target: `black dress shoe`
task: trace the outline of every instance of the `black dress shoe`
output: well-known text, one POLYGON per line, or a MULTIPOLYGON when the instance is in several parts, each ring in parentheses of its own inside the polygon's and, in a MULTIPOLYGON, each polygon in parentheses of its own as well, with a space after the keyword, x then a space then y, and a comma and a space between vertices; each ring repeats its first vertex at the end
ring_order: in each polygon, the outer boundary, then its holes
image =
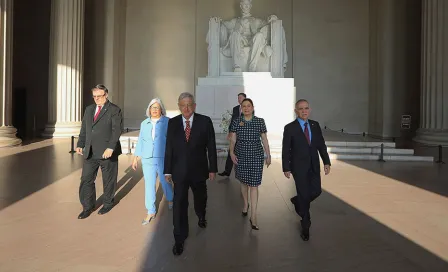
POLYGON ((295 196, 290 199, 290 200, 293 205, 296 205, 297 200, 297 196, 295 196))
POLYGON ((90 215, 93 211, 93 209, 88 209, 90 210, 84 210, 79 214, 78 219, 84 219, 90 216, 90 215))
POLYGON ((300 235, 303 241, 308 241, 309 239, 309 229, 302 229, 301 234, 302 235, 300 235))
POLYGON ((229 173, 225 171, 221 172, 223 173, 218 173, 219 176, 230 176, 230 173, 229 173))
POLYGON ((184 245, 183 241, 182 243, 178 243, 176 242, 172 249, 173 254, 177 256, 182 254, 184 246, 184 245))
POLYGON ((206 217, 201 217, 200 219, 199 217, 198 226, 201 228, 206 228, 207 224, 207 222, 205 218, 206 217))
POLYGON ((104 206, 99 210, 98 214, 102 215, 108 213, 113 207, 114 206, 104 207, 104 206))

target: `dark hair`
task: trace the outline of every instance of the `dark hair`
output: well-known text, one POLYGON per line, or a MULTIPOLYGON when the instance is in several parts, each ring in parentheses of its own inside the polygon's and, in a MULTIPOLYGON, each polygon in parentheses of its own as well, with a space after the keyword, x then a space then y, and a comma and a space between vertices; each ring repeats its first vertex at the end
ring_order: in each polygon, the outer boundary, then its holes
POLYGON ((240 96, 240 95, 244 97, 245 99, 247 97, 245 93, 239 93, 238 96, 240 96))
POLYGON ((309 102, 305 99, 300 99, 295 103, 295 107, 297 107, 299 103, 304 102, 308 103, 309 105, 309 102))
POLYGON ((241 105, 242 104, 246 101, 248 101, 253 107, 253 102, 250 98, 246 98, 242 101, 241 105))
POLYGON ((105 93, 108 93, 108 90, 105 85, 101 84, 97 84, 96 86, 92 88, 92 92, 94 89, 99 89, 105 91, 105 93))

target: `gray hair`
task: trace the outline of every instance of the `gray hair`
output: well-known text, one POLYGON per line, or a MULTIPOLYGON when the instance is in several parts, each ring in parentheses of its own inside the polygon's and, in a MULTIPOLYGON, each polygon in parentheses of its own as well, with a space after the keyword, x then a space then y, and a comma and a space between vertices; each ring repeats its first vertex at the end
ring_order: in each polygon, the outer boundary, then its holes
POLYGON ((162 102, 159 98, 155 98, 153 99, 152 99, 148 106, 146 111, 146 115, 147 117, 151 117, 150 113, 150 109, 153 104, 158 103, 160 106, 161 110, 161 114, 165 116, 166 114, 165 108, 162 102))
POLYGON ((194 104, 195 102, 194 96, 190 93, 188 92, 184 92, 182 93, 181 93, 178 99, 178 101, 179 103, 182 99, 189 98, 193 101, 194 104))

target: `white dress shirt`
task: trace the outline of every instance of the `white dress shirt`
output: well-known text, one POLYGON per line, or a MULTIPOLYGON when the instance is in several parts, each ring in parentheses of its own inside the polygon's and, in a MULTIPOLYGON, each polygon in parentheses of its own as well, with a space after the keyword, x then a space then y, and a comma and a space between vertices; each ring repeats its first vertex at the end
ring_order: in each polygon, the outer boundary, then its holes
POLYGON ((158 119, 151 119, 152 127, 152 133, 151 131, 152 135, 152 139, 154 140, 155 139, 156 125, 156 124, 160 118, 158 119))
MULTIPOLYGON (((190 118, 189 117, 190 125, 190 130, 192 127, 194 116, 194 112, 190 118)), ((186 118, 182 115, 183 125, 185 131, 186 125, 186 118)))

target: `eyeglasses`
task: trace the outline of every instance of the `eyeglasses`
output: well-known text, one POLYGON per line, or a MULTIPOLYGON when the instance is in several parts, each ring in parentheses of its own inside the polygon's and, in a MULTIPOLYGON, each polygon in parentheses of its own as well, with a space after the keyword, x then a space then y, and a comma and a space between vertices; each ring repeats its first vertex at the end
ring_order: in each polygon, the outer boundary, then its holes
POLYGON ((194 104, 189 104, 185 105, 179 104, 179 106, 181 109, 190 108, 190 109, 193 108, 194 104))
POLYGON ((94 99, 103 97, 107 94, 102 94, 104 95, 96 95, 98 96, 92 95, 92 96, 94 99))
POLYGON ((162 108, 158 107, 151 107, 151 109, 156 110, 160 110, 162 108))

